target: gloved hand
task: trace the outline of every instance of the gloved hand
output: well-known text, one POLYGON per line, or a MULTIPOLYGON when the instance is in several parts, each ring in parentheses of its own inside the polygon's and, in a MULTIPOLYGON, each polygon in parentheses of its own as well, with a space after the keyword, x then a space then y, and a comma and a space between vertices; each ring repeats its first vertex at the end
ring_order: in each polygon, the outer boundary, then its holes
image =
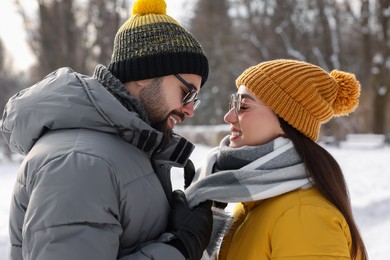
POLYGON ((213 221, 211 207, 213 201, 206 201, 191 209, 188 205, 184 192, 180 190, 175 190, 172 194, 172 209, 168 225, 168 231, 174 234, 179 241, 172 241, 170 244, 176 247, 183 255, 191 260, 200 259, 209 242, 211 235, 213 221), (183 252, 183 248, 181 248, 181 243, 184 247, 186 252, 183 252))

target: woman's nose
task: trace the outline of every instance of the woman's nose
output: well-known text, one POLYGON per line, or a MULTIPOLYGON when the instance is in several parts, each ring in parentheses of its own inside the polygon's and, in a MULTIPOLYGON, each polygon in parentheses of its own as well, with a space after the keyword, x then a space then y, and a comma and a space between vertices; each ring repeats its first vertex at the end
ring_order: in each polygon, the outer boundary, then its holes
POLYGON ((237 117, 234 112, 234 108, 232 108, 225 114, 224 119, 224 121, 227 123, 233 123, 237 121, 237 117))

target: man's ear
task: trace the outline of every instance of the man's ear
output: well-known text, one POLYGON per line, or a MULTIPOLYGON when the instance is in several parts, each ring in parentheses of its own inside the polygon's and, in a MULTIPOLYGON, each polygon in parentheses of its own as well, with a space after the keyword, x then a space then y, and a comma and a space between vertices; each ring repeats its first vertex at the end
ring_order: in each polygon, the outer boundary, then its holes
POLYGON ((142 87, 146 85, 148 85, 154 80, 152 79, 146 79, 142 80, 134 81, 137 86, 142 87))
POLYGON ((125 88, 132 96, 137 97, 138 97, 140 90, 145 86, 149 84, 152 80, 153 79, 144 79, 146 80, 142 80, 127 82, 123 84, 125 88))

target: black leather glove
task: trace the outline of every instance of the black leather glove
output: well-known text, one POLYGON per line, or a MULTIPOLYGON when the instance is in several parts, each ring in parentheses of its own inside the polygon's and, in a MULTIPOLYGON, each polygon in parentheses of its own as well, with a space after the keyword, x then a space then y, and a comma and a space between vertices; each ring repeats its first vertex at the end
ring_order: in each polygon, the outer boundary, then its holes
POLYGON ((206 201, 191 209, 188 205, 184 192, 180 190, 175 190, 172 194, 172 209, 168 225, 168 231, 174 234, 179 241, 172 240, 169 244, 176 247, 187 258, 191 260, 197 260, 201 258, 209 242, 211 236, 213 220, 211 208, 212 202, 210 201, 206 201), (184 251, 182 246, 184 246, 184 251))
POLYGON ((191 184, 195 174, 195 167, 192 161, 190 160, 189 159, 184 167, 184 189, 187 189, 191 184))

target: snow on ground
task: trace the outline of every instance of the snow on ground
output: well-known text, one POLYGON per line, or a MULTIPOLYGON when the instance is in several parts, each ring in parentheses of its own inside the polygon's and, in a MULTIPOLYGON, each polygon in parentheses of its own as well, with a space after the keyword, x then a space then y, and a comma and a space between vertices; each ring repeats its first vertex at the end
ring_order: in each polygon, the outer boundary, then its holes
MULTIPOLYGON (((344 172, 349 189, 355 217, 367 247, 370 259, 377 260, 385 260, 390 259, 390 160, 390 146, 376 148, 368 147, 362 148, 358 146, 345 146, 342 148, 330 147, 326 147, 331 154, 338 160, 344 172)), ((8 228, 9 206, 13 186, 18 168, 20 162, 10 162, 0 161, 0 260, 7 259, 8 241, 8 228)), ((197 167, 201 165, 210 147, 198 144, 191 158, 197 167)), ((180 188, 183 186, 182 171, 178 169, 174 169, 173 173, 173 184, 174 188, 180 188)))

